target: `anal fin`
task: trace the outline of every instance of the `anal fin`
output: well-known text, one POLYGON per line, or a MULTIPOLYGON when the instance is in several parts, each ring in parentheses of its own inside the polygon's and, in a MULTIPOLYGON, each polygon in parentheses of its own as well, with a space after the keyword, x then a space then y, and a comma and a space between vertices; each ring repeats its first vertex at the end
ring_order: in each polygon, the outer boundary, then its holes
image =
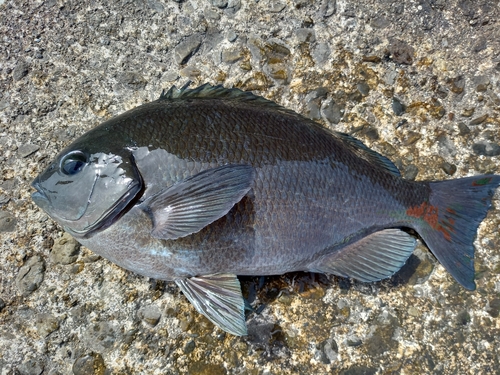
POLYGON ((415 239, 405 232, 398 229, 386 229, 381 231, 373 233, 331 254, 326 255, 315 263, 312 271, 334 274, 334 275, 353 278, 363 282, 371 282, 376 281, 390 277, 401 268, 412 253, 416 245, 415 239))
POLYGON ((240 284, 236 276, 232 274, 215 274, 178 280, 175 281, 189 301, 193 304, 197 311, 205 316, 216 325, 225 331, 237 336, 242 336, 247 334, 244 311, 245 307, 244 299, 241 292, 240 284))

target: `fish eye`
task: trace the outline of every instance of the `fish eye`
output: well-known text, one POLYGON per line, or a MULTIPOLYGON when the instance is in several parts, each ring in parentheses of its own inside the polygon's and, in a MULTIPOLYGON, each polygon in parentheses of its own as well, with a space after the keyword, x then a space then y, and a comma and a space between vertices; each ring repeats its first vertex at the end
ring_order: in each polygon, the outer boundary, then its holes
POLYGON ((64 174, 69 175, 74 175, 80 172, 87 163, 87 158, 84 153, 79 151, 75 151, 68 154, 62 159, 60 164, 60 168, 64 174))

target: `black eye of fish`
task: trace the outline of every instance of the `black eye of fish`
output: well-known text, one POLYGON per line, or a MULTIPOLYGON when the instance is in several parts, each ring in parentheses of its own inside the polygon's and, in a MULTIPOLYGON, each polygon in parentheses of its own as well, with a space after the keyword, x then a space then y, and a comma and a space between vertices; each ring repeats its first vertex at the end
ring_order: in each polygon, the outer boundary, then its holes
POLYGON ((74 175, 80 172, 87 163, 87 158, 83 153, 78 151, 79 152, 73 152, 67 155, 62 159, 61 164, 61 169, 64 174, 69 175, 74 175))

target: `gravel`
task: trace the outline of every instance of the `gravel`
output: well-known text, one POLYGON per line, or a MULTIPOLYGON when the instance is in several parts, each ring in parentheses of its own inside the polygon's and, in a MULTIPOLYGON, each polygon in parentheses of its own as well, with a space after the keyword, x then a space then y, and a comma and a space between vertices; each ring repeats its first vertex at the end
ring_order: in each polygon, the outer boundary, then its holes
POLYGON ((164 0, 99 2, 7 1, 0 1, 0 357, 1 374, 102 374, 135 373, 162 374, 305 374, 460 373, 491 374, 500 368, 499 347, 500 276, 499 191, 475 241, 477 290, 470 293, 456 284, 421 242, 402 270, 386 281, 369 284, 333 277, 300 273, 264 278, 241 278, 243 288, 255 311, 247 311, 248 337, 237 338, 223 332, 198 313, 173 284, 149 280, 119 268, 76 244, 31 201, 31 180, 75 137, 104 121, 138 105, 158 98, 162 90, 193 80, 192 87, 206 82, 252 91, 320 122, 328 128, 357 136, 363 143, 393 160, 407 179, 442 180, 489 172, 500 173, 500 24, 500 8, 490 0, 376 1, 316 1, 164 0))

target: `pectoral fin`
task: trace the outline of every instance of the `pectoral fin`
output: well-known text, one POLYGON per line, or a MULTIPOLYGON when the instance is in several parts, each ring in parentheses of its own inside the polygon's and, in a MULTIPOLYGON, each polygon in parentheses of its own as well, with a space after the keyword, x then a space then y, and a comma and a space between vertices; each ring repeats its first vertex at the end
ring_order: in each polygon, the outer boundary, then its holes
POLYGON ((189 301, 193 304, 197 311, 205 316, 212 322, 225 331, 237 336, 242 336, 247 334, 244 312, 245 304, 241 291, 240 284, 236 276, 232 274, 217 274, 199 277, 195 277, 175 281, 189 301))
POLYGON ((147 200, 143 203, 143 209, 151 215, 153 220, 153 226, 152 237, 167 239, 175 239, 186 236, 199 231, 204 227, 227 214, 232 207, 245 196, 251 187, 253 179, 253 167, 246 165, 227 165, 203 171, 176 184, 160 192, 147 200))
POLYGON ((416 245, 415 239, 405 232, 398 229, 388 229, 373 233, 333 253, 327 255, 320 260, 316 262, 312 270, 344 277, 351 277, 363 282, 371 282, 380 280, 391 276, 401 268, 412 253, 416 245))

